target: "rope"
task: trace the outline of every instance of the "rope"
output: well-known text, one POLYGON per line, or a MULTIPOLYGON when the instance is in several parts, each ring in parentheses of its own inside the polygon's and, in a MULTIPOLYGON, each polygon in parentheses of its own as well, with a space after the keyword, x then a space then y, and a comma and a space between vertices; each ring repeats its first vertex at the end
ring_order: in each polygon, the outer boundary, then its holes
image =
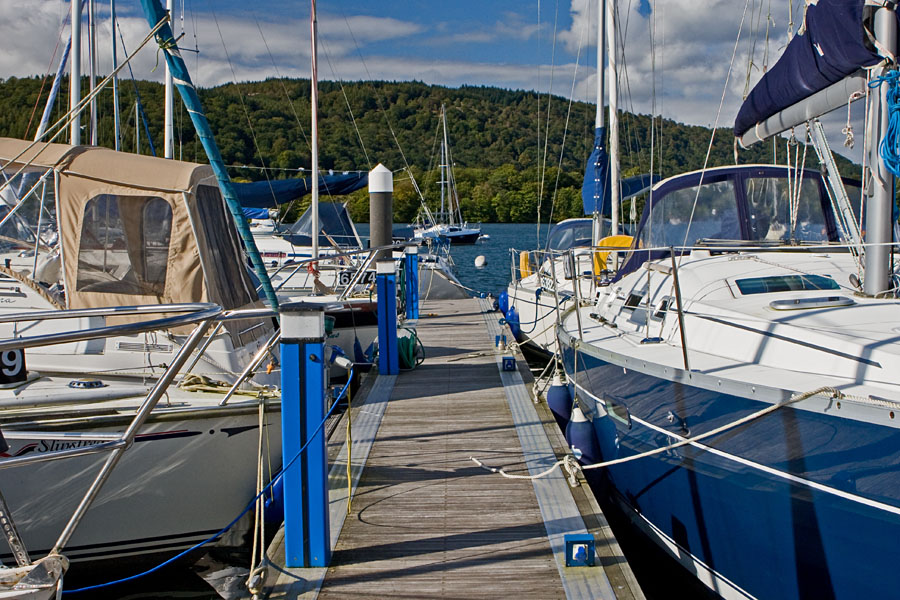
POLYGON ((900 176, 900 86, 897 81, 900 77, 900 72, 894 70, 872 80, 868 85, 872 89, 879 88, 883 82, 888 85, 886 96, 889 114, 886 134, 879 145, 879 153, 887 170, 896 176, 900 176))
MULTIPOLYGON (((188 391, 201 392, 224 393, 230 390, 231 386, 223 381, 215 380, 205 375, 187 374, 183 379, 179 388, 188 391)), ((238 394, 262 398, 276 398, 280 397, 278 393, 264 386, 257 386, 252 389, 238 390, 233 393, 238 394)))
MULTIPOLYGON (((833 398, 844 399, 845 395, 837 389, 825 386, 793 396, 789 399, 772 405, 714 429, 692 438, 687 438, 666 446, 638 454, 583 466, 577 465, 580 470, 596 469, 634 461, 659 454, 715 436, 726 431, 762 417, 788 405, 807 399, 813 396, 828 393, 833 398)), ((470 456, 471 460, 481 467, 493 473, 498 473, 504 477, 511 479, 539 479, 550 475, 559 467, 564 467, 568 471, 568 466, 574 459, 571 455, 567 455, 562 459, 557 461, 545 470, 535 475, 522 475, 506 473, 503 468, 490 467, 474 457, 470 456)))
POLYGON ((259 499, 272 488, 285 472, 295 464, 307 447, 315 438, 335 409, 339 404, 338 400, 348 391, 353 374, 353 368, 350 369, 347 382, 339 393, 337 398, 322 420, 310 436, 306 443, 299 449, 297 453, 284 467, 281 472, 264 487, 262 491, 254 496, 237 517, 215 534, 154 567, 138 574, 109 582, 71 590, 65 590, 62 594, 70 594, 104 588, 114 585, 135 580, 158 571, 168 565, 173 563, 197 549, 203 546, 215 541, 234 526, 246 513, 254 507, 259 499))

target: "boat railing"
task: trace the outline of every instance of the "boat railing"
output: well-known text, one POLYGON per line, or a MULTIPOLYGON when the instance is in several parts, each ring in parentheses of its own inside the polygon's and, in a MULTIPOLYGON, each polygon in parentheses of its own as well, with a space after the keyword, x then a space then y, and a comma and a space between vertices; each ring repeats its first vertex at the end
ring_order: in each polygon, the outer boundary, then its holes
POLYGON ((57 319, 135 315, 167 315, 162 317, 140 322, 88 328, 67 332, 22 337, 0 341, 0 354, 21 353, 28 348, 95 339, 117 335, 127 335, 189 325, 196 326, 167 368, 141 403, 130 423, 121 434, 17 432, 5 432, 5 438, 12 439, 38 435, 46 439, 63 437, 67 440, 78 439, 97 443, 80 447, 4 459, 0 460, 0 470, 43 462, 59 460, 103 452, 110 452, 108 457, 82 498, 47 557, 33 563, 16 529, 9 507, 0 492, 0 527, 15 556, 23 577, 12 587, 12 591, 41 588, 61 590, 61 582, 68 563, 61 553, 125 451, 133 445, 135 437, 172 382, 215 319, 222 314, 221 306, 207 303, 133 306, 23 313, 2 316, 0 322, 8 322, 12 320, 57 319))
MULTIPOLYGON (((335 286, 334 291, 339 294, 341 299, 345 299, 361 281, 365 276, 365 272, 371 269, 375 256, 384 250, 402 250, 409 242, 403 242, 370 248, 328 253, 317 258, 308 258, 296 260, 282 265, 270 273, 270 279, 287 272, 275 288, 276 292, 291 288, 289 281, 301 274, 305 275, 310 268, 328 265, 330 261, 345 258, 351 260, 349 265, 334 265, 342 269, 354 269, 351 276, 346 284, 341 284, 339 280, 335 286)), ((257 287, 257 292, 261 291, 261 287, 257 287)))

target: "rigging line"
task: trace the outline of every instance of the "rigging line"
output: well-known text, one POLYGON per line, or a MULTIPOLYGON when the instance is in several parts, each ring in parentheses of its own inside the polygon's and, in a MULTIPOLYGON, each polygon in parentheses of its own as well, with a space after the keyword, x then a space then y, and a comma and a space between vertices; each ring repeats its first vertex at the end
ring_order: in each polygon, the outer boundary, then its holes
MULTIPOLYGON (((722 93, 714 122, 710 136, 710 140, 705 157, 702 169, 701 174, 684 237, 682 245, 683 247, 687 245, 687 240, 699 198, 704 182, 704 177, 709 161, 714 143, 719 121, 724 103, 727 93, 731 74, 733 70, 747 12, 750 0, 745 0, 745 5, 743 11, 728 70, 727 71, 722 93)), ((685 255, 683 253, 679 256, 678 263, 679 269, 685 255)))
MULTIPOLYGON (((637 120, 630 80, 625 53, 625 42, 627 38, 627 26, 623 28, 616 28, 619 39, 616 44, 616 48, 621 58, 619 69, 624 83, 625 95, 628 99, 629 111, 622 111, 622 118, 620 119, 625 130, 625 137, 631 140, 630 146, 635 148, 635 152, 629 151, 627 155, 629 160, 629 168, 637 167, 640 171, 644 171, 642 163, 643 159, 642 144, 636 124, 637 120)), ((630 15, 633 0, 629 0, 626 14, 630 15)), ((619 14, 617 5, 616 8, 616 19, 619 14)), ((620 150, 620 163, 621 161, 621 147, 620 150)))
POLYGON ((30 137, 30 129, 45 86, 61 43, 62 37, 71 13, 67 11, 66 17, 62 20, 57 38, 56 45, 51 55, 47 69, 43 75, 40 89, 35 100, 29 120, 26 129, 24 137, 26 139, 30 137))
MULTIPOLYGON (((117 19, 115 23, 125 60, 122 64, 128 66, 129 74, 135 94, 137 106, 139 110, 141 119, 150 149, 153 156, 156 156, 156 151, 152 139, 149 127, 149 123, 144 110, 142 101, 130 62, 131 58, 128 53, 121 27, 121 22, 117 19)), ((136 49, 135 54, 142 48, 144 44, 142 44, 136 49)), ((116 69, 115 73, 122 69, 121 67, 116 69)), ((139 147, 135 150, 139 153, 139 147)), ((135 126, 139 127, 136 121, 135 126)))
POLYGON ((338 75, 331 60, 326 41, 320 37, 319 42, 323 45, 327 62, 336 81, 337 81, 349 113, 353 126, 361 147, 369 170, 373 169, 371 163, 354 115, 341 78, 338 75))
MULTIPOLYGON (((234 85, 240 104, 245 116, 256 153, 263 167, 266 167, 265 159, 262 154, 249 112, 246 105, 238 83, 235 70, 217 18, 217 13, 211 5, 210 10, 213 17, 216 28, 219 35, 228 64, 231 71, 234 85)), ((267 169, 263 171, 272 196, 275 207, 277 207, 277 202, 275 202, 275 194, 267 169)), ((317 176, 314 172, 313 176, 317 176)))
POLYGON ((343 17, 349 33, 354 44, 361 62, 370 82, 379 108, 393 140, 398 149, 400 155, 406 170, 409 174, 415 188, 419 187, 415 184, 414 177, 407 159, 401 145, 391 124, 384 106, 384 102, 381 94, 379 94, 374 84, 374 80, 362 55, 361 49, 348 20, 345 13, 341 11, 342 18, 343 17))
POLYGON ((311 145, 292 99, 288 91, 283 78, 277 65, 266 38, 262 30, 258 20, 254 15, 254 21, 260 34, 260 36, 267 50, 268 55, 278 78, 281 88, 284 93, 286 99, 299 128, 307 149, 311 149, 311 145))
POLYGON ((585 20, 578 46, 573 74, 568 106, 564 127, 562 141, 559 154, 559 158, 553 192, 550 213, 548 221, 552 224, 556 201, 559 188, 559 183, 563 168, 563 162, 570 119, 574 102, 575 90, 578 74, 578 70, 580 63, 581 51, 585 42, 588 32, 590 20, 585 20))
MULTIPOLYGON (((537 86, 535 94, 537 105, 535 124, 536 136, 536 147, 535 147, 537 162, 536 178, 535 185, 540 192, 541 187, 540 159, 541 149, 541 95, 540 91, 541 81, 541 34, 542 30, 541 11, 541 0, 537 1, 537 55, 536 59, 537 69, 537 86)), ((538 224, 536 232, 536 246, 540 248, 540 225, 538 224)))
POLYGON ((549 131, 551 115, 551 108, 552 93, 555 70, 555 54, 558 31, 559 1, 557 0, 555 13, 553 43, 551 53, 550 78, 547 96, 547 105, 546 122, 544 134, 544 147, 542 155, 539 159, 540 177, 537 202, 537 230, 538 246, 540 246, 540 238, 541 210, 544 190, 546 171, 546 163, 549 150, 548 146, 549 140, 549 131))
POLYGON ((759 0, 759 7, 755 24, 751 17, 750 46, 747 61, 747 68, 745 78, 744 87, 742 95, 743 100, 746 100, 750 90, 750 84, 753 68, 757 66, 754 60, 762 16, 763 0, 759 0))
MULTIPOLYGON (((13 180, 26 170, 32 163, 35 157, 64 132, 76 115, 85 109, 89 104, 124 67, 130 64, 131 57, 126 57, 126 61, 121 64, 100 82, 75 106, 53 124, 49 126, 41 137, 31 142, 18 154, 0 165, 0 171, 15 163, 27 153, 37 146, 41 145, 40 151, 34 153, 33 158, 26 160, 16 173, 10 177, 0 187, 0 193, 7 189, 13 180), (48 140, 44 141, 55 129, 56 131, 48 140)), ((168 19, 163 17, 153 28, 138 46, 135 55, 148 43, 153 40, 158 31, 167 23, 168 19)), ((0 226, 15 214, 15 208, 0 220, 0 226)))

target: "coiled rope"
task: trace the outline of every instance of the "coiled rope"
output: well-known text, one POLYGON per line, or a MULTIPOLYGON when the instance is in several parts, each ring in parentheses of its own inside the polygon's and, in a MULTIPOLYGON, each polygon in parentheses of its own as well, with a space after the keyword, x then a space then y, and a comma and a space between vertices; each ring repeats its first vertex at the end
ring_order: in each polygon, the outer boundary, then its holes
POLYGON ((508 473, 502 468, 490 467, 478 459, 470 456, 471 460, 481 467, 493 473, 498 473, 504 477, 511 479, 524 479, 533 480, 546 477, 553 473, 557 468, 564 467, 569 474, 569 481, 573 482, 573 468, 577 470, 586 470, 602 468, 633 461, 664 453, 683 446, 688 445, 719 434, 764 416, 786 406, 809 398, 816 395, 827 394, 833 398, 842 399, 846 396, 837 389, 830 387, 822 387, 793 396, 787 400, 772 405, 714 429, 691 438, 687 438, 666 446, 638 454, 588 465, 579 465, 571 455, 567 455, 542 472, 534 475, 521 475, 508 473))
POLYGON ((900 176, 900 86, 898 82, 900 78, 900 71, 895 70, 887 72, 881 76, 873 79, 868 85, 872 90, 878 88, 883 84, 887 84, 886 98, 889 114, 886 134, 879 144, 879 153, 887 170, 896 176, 900 176))

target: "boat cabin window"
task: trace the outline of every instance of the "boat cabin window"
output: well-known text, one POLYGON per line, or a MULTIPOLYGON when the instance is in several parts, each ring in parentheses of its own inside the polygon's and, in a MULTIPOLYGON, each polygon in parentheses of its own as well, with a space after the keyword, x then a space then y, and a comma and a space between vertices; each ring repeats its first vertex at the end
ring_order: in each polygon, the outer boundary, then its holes
POLYGON ((794 291, 827 290, 836 290, 840 289, 836 281, 828 276, 804 274, 805 275, 788 275, 737 279, 735 282, 742 295, 794 291))
POLYGON ((829 240, 827 226, 820 195, 820 187, 815 179, 801 178, 799 197, 791 201, 790 188, 798 186, 794 180, 789 181, 786 177, 751 177, 746 180, 746 194, 751 240, 760 241, 792 241, 825 242, 829 240))
POLYGON ((652 211, 641 232, 640 239, 642 248, 657 248, 693 246, 701 239, 721 239, 732 240, 741 238, 741 232, 738 216, 734 184, 730 179, 674 190, 653 203, 652 211))
POLYGON ((78 253, 77 290, 82 291, 149 296, 162 295, 165 287, 172 222, 172 207, 160 197, 135 197, 103 194, 90 199, 85 206, 78 253))
POLYGON ((589 247, 592 242, 592 221, 589 219, 578 219, 580 220, 565 221, 554 226, 548 235, 547 249, 555 251, 564 251, 576 247, 589 247))

